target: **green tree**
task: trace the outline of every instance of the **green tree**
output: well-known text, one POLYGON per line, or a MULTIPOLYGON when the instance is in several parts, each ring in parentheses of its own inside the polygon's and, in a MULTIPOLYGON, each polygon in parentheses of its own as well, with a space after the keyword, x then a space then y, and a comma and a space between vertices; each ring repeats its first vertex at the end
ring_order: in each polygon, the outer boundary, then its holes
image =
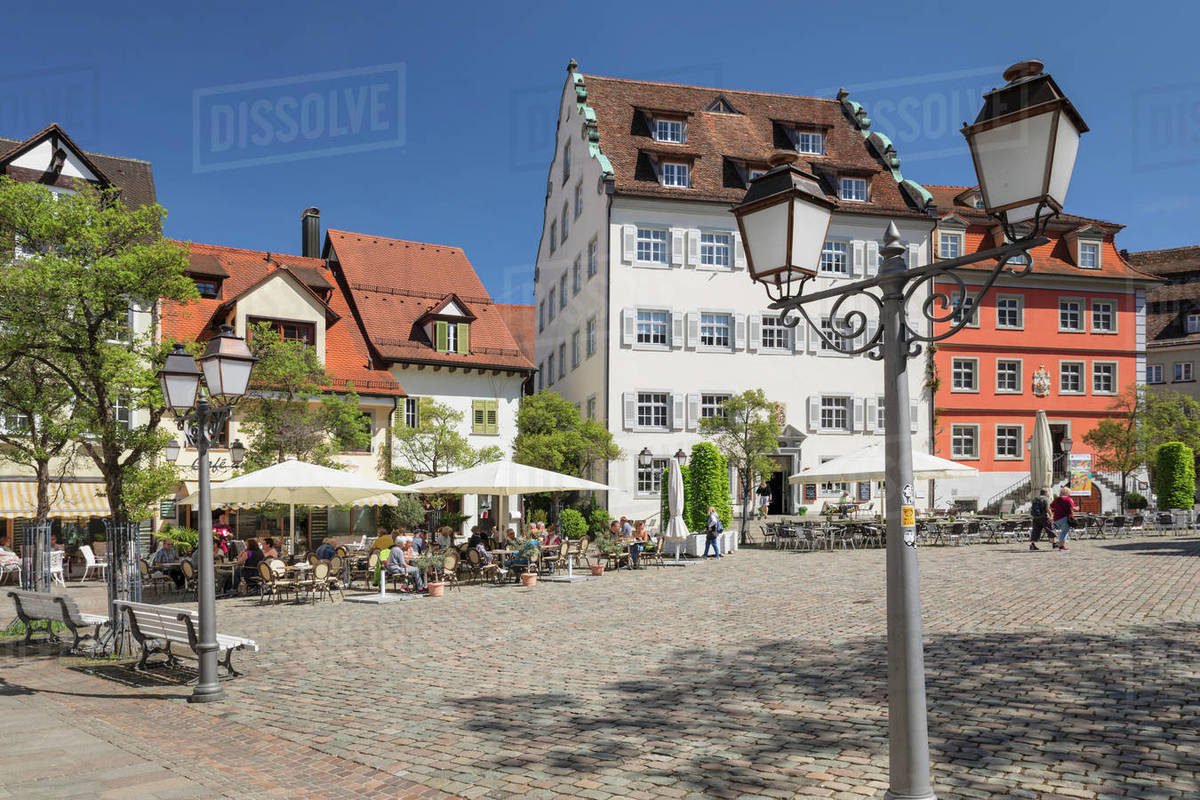
POLYGON ((1153 464, 1158 447, 1167 442, 1180 442, 1194 451, 1200 450, 1200 402, 1190 396, 1167 389, 1145 389, 1140 416, 1141 448, 1145 462, 1153 464))
POLYGON ((736 471, 742 497, 741 531, 740 538, 744 542, 747 535, 746 527, 753 500, 756 477, 774 472, 775 464, 767 455, 778 449, 781 430, 775 403, 769 401, 762 389, 751 389, 727 399, 721 406, 721 413, 700 420, 700 431, 710 436, 731 467, 736 471))
POLYGON ((1168 442, 1159 446, 1156 453, 1155 483, 1157 506, 1160 510, 1173 509, 1190 509, 1194 506, 1195 488, 1195 466, 1193 449, 1180 442, 1168 442))
POLYGON ((258 469, 290 458, 335 467, 332 456, 337 452, 369 449, 371 433, 360 408, 358 396, 351 385, 347 392, 334 394, 326 391, 331 382, 314 348, 302 342, 283 340, 268 323, 256 323, 250 328, 250 347, 258 359, 253 372, 252 391, 239 406, 240 426, 247 438, 245 466, 248 470, 258 469))
POLYGON ((395 459, 400 465, 415 474, 431 477, 500 459, 504 455, 498 446, 493 445, 475 449, 459 429, 465 414, 448 405, 435 402, 431 397, 420 397, 418 405, 417 424, 414 428, 403 425, 394 427, 392 445, 395 459))
POLYGON ((584 477, 590 468, 596 464, 619 459, 622 453, 607 429, 594 420, 582 418, 574 405, 555 392, 543 391, 537 394, 523 398, 518 411, 517 424, 518 433, 514 441, 513 461, 577 477, 584 477))
POLYGON ((19 348, 8 355, 30 359, 68 388, 75 401, 68 415, 63 406, 49 415, 62 424, 67 416, 87 434, 80 443, 81 455, 91 459, 103 477, 112 515, 120 522, 129 518, 130 506, 125 497, 127 477, 155 462, 170 434, 159 428, 165 409, 155 374, 170 343, 157 342, 152 330, 136 331, 130 322, 153 313, 160 299, 183 302, 198 296, 194 284, 186 275, 187 248, 160 235, 165 211, 156 203, 128 209, 116 190, 101 190, 79 182, 76 193, 54 195, 41 185, 0 179, 0 229, 15 246, 12 255, 3 259, 0 299, 4 326, 19 348))
POLYGON ((714 444, 707 442, 702 442, 693 446, 689 463, 688 476, 690 480, 686 492, 686 521, 690 531, 703 531, 707 526, 707 508, 713 505, 723 526, 728 527, 732 520, 732 501, 729 482, 729 469, 727 461, 714 444))
POLYGON ((1145 410, 1145 392, 1136 385, 1131 383, 1109 408, 1117 415, 1101 420, 1096 427, 1084 434, 1083 440, 1091 448, 1096 460, 1095 466, 1100 469, 1119 472, 1121 476, 1121 511, 1126 509, 1126 486, 1129 476, 1145 463, 1145 456, 1142 447, 1142 434, 1138 429, 1145 410))

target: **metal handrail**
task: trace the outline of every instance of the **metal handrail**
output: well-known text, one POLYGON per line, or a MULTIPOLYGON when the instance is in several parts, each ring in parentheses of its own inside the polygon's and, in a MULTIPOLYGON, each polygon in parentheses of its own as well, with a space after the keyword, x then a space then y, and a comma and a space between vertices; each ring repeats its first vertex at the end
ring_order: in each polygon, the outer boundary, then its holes
POLYGON ((1013 499, 1013 496, 1022 490, 1030 488, 1032 481, 1030 475, 1024 475, 1021 479, 999 493, 990 498, 981 510, 985 513, 995 513, 1004 500, 1009 499, 1013 499))

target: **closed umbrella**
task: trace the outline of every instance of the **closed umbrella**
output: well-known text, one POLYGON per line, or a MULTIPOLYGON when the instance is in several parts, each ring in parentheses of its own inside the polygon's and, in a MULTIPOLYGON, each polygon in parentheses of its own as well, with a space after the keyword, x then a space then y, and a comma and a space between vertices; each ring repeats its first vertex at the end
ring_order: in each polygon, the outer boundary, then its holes
POLYGON ((1030 464, 1031 494, 1035 495, 1043 488, 1049 489, 1053 482, 1053 456, 1052 439, 1045 411, 1039 409, 1036 414, 1030 447, 1030 464))
POLYGON ((676 542, 675 555, 675 561, 679 562, 680 553, 683 548, 682 543, 690 533, 682 516, 684 504, 684 486, 680 466, 672 460, 669 467, 668 504, 668 509, 670 516, 666 533, 666 539, 676 542))

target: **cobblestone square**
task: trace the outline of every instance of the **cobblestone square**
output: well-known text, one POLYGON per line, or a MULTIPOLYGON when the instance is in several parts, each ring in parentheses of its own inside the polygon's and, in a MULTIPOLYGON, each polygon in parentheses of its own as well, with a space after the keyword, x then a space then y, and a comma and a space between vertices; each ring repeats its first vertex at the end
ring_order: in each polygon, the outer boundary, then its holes
MULTIPOLYGON (((190 688, 169 676, 147 677, 62 656, 51 646, 0 645, 0 730, 5 742, 0 797, 447 797, 489 798, 882 797, 887 771, 884 551, 800 553, 744 550, 717 563, 607 575, 599 581, 520 588, 467 587, 446 596, 375 607, 345 603, 267 606, 244 600, 219 601, 219 629, 257 639, 263 652, 234 659, 246 676, 226 681, 227 703, 195 706, 183 702, 190 688)), ((1024 544, 923 548, 921 553, 934 785, 941 798, 1190 798, 1199 796, 1200 537, 1077 541, 1069 553, 1029 552, 1024 544)))

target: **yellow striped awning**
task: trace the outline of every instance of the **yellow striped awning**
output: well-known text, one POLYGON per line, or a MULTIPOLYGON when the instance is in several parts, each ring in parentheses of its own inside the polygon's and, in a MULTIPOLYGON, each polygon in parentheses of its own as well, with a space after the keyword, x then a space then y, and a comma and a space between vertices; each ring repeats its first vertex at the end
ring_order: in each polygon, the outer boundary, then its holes
MULTIPOLYGON (((111 514, 106 498, 102 496, 104 489, 103 484, 93 483, 67 482, 50 485, 49 493, 51 503, 50 518, 61 518, 105 517, 111 514)), ((35 518, 37 505, 37 484, 33 481, 1 481, 0 486, 0 519, 35 518)))

